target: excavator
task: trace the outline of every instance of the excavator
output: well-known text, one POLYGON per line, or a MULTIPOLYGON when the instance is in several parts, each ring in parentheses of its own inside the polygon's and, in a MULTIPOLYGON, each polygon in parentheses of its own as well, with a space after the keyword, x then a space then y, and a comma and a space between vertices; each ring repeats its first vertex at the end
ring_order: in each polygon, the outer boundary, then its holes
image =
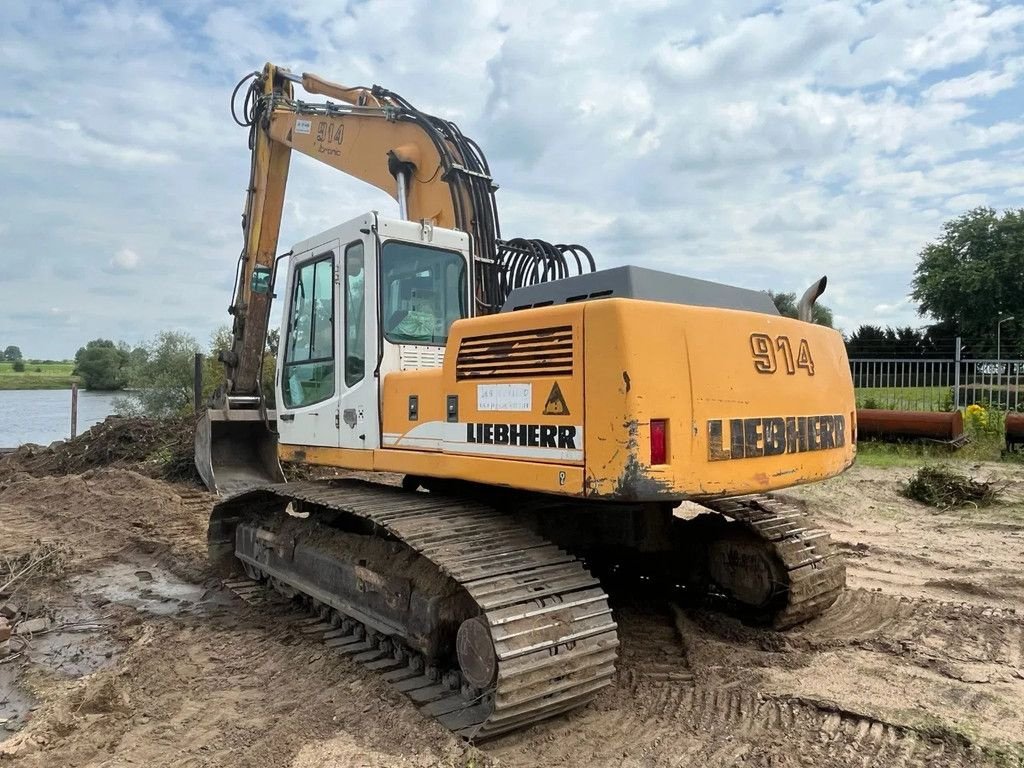
POLYGON ((482 740, 581 707, 612 682, 619 645, 609 583, 661 590, 782 630, 812 618, 832 604, 845 585, 845 569, 828 536, 798 506, 769 492, 836 476, 854 463, 856 448, 855 400, 843 339, 838 332, 810 321, 825 278, 806 289, 796 319, 781 316, 767 293, 630 266, 599 270, 583 246, 500 236, 493 180, 482 150, 451 122, 424 114, 384 87, 348 87, 270 64, 240 82, 231 98, 236 122, 248 128, 252 161, 235 286, 232 348, 221 353, 227 376, 196 429, 196 464, 207 486, 223 496, 212 511, 208 532, 209 558, 224 577, 258 582, 309 605, 330 628, 328 644, 385 677, 429 716, 463 737, 482 740), (383 190, 397 201, 397 216, 367 212, 277 254, 290 155, 295 150, 383 190), (272 300, 282 280, 283 313, 271 409, 259 383, 272 300), (280 464, 347 471, 344 476, 286 482, 280 464), (244 83, 249 82, 240 116, 233 107, 244 83), (294 86, 325 101, 301 101, 294 86))

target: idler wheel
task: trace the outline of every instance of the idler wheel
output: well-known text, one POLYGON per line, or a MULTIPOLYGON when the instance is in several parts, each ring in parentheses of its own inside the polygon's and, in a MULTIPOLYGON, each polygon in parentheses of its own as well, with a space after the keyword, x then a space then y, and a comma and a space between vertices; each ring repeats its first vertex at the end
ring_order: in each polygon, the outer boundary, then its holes
POLYGON ((486 621, 481 617, 474 617, 463 622, 459 628, 456 640, 457 656, 463 676, 470 684, 479 689, 489 689, 495 681, 497 669, 497 659, 493 641, 486 621))

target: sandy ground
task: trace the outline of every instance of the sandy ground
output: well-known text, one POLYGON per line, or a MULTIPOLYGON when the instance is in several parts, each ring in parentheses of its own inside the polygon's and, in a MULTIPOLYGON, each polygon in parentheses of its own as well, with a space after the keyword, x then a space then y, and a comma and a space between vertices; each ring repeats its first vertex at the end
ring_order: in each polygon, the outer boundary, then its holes
POLYGON ((60 478, 0 477, 0 559, 45 550, 56 553, 10 599, 29 615, 49 619, 48 629, 14 642, 15 653, 0 661, 0 763, 16 766, 246 766, 589 766, 1022 766, 1024 756, 1024 467, 985 465, 975 470, 1004 484, 1002 503, 986 510, 938 513, 901 498, 896 489, 910 472, 857 467, 839 479, 790 492, 832 530, 849 563, 849 589, 829 612, 796 630, 778 634, 712 615, 618 598, 616 605, 623 647, 616 682, 592 704, 568 716, 476 746, 466 744, 419 714, 404 696, 348 659, 331 654, 305 626, 302 614, 280 605, 247 605, 211 580, 205 568, 205 521, 213 499, 195 488, 171 485, 115 468, 60 478))

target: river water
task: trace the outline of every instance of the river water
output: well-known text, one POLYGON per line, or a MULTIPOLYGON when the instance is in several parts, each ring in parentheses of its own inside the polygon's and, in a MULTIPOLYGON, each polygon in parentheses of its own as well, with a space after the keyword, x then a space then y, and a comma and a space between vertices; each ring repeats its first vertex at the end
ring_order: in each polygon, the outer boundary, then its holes
MULTIPOLYGON (((0 448, 11 448, 28 442, 46 445, 54 441, 70 437, 71 390, 0 390, 0 448)), ((78 434, 101 421, 113 412, 113 401, 120 394, 80 391, 78 405, 78 434)))

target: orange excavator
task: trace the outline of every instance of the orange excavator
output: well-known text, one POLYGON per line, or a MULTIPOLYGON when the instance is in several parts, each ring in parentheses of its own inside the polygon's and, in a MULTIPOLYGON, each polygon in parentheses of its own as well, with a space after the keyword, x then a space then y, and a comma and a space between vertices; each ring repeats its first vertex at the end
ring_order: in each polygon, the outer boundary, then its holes
POLYGON ((466 737, 485 738, 556 715, 592 700, 612 680, 619 639, 602 578, 655 588, 783 629, 808 619, 830 606, 845 584, 845 571, 828 538, 798 507, 767 495, 771 491, 838 475, 854 461, 856 433, 853 387, 841 334, 809 321, 824 277, 803 294, 799 319, 782 318, 766 293, 634 267, 598 270, 584 247, 501 237, 491 173, 480 148, 448 121, 428 116, 383 87, 349 88, 268 64, 251 77, 239 123, 248 127, 252 166, 234 301, 233 347, 221 354, 228 375, 197 430, 196 463, 208 486, 224 495, 209 520, 209 555, 218 568, 307 600, 335 627, 330 644, 383 675, 433 718, 466 737), (276 254, 291 150, 305 154, 386 191, 397 201, 397 215, 364 213, 276 254), (273 291, 284 301, 273 409, 258 385, 273 291), (284 482, 279 461, 357 471, 360 478, 284 482), (294 85, 328 100, 312 103, 296 99, 294 85), (683 501, 701 505, 701 514, 680 514, 683 501))

